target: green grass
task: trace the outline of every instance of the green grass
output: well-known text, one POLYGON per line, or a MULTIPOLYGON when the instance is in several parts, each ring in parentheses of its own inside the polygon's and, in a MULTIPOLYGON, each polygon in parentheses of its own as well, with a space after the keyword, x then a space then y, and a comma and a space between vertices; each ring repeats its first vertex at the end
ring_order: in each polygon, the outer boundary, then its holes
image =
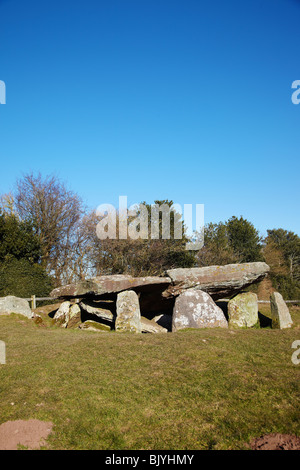
MULTIPOLYGON (((26 419, 39 419, 54 422, 53 434, 48 439, 47 449, 148 449, 152 450, 243 449, 251 439, 267 433, 278 432, 300 435, 299 422, 299 383, 300 367, 291 362, 292 342, 300 338, 300 309, 294 308, 290 310, 296 327, 288 330, 256 329, 227 330, 217 329, 190 330, 160 335, 95 332, 63 329, 38 325, 20 316, 0 316, 0 339, 6 343, 7 364, 0 366, 0 424, 9 420, 26 419)), ((264 307, 262 314, 269 316, 268 308, 264 307)))

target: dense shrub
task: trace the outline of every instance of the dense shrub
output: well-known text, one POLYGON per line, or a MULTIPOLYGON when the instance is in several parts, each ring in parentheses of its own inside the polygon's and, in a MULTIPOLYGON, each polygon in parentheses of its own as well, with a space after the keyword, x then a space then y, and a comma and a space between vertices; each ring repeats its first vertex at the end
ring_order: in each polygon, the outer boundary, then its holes
POLYGON ((28 298, 34 294, 39 297, 44 297, 48 296, 52 288, 52 283, 51 279, 40 265, 33 263, 26 259, 20 259, 12 258, 7 260, 0 265, 0 296, 14 295, 18 297, 28 298))
POLYGON ((300 298, 300 287, 299 282, 296 281, 285 275, 271 274, 270 275, 273 287, 279 292, 281 293, 284 299, 289 300, 299 300, 300 298))

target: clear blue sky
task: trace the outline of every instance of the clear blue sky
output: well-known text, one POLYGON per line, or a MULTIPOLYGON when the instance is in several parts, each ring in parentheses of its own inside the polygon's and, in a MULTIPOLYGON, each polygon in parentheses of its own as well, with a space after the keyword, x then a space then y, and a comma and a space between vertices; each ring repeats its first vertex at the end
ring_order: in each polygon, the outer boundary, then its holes
POLYGON ((300 234, 299 205, 300 107, 291 103, 292 82, 300 79, 300 2, 294 0, 52 0, 0 0, 0 79, 6 82, 7 105, 0 105, 0 149, 1 169, 0 194, 13 190, 15 181, 27 172, 55 173, 93 209, 103 203, 118 204, 118 196, 127 195, 129 204, 145 201, 152 204, 155 199, 170 199, 179 204, 205 204, 205 222, 226 220, 233 215, 246 217, 264 234, 268 228, 284 228, 300 234))

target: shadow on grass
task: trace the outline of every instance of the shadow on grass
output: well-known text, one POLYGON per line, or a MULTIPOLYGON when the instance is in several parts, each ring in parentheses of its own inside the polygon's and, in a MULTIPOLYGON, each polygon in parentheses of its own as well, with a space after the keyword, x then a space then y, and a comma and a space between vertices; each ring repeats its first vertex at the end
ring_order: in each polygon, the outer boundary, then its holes
POLYGON ((259 323, 261 328, 271 328, 272 326, 272 322, 271 318, 268 317, 259 311, 258 313, 259 323))

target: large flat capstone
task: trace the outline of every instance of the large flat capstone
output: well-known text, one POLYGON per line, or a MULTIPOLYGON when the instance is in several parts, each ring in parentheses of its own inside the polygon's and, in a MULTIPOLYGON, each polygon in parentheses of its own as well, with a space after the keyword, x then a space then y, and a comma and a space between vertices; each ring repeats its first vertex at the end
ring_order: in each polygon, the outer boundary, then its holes
POLYGON ((66 285, 55 289, 50 293, 51 297, 64 299, 80 297, 100 297, 109 294, 117 294, 120 292, 127 290, 133 290, 137 292, 145 292, 149 291, 163 290, 170 284, 171 280, 169 277, 147 276, 149 277, 133 277, 129 275, 104 275, 95 277, 73 284, 66 285))
POLYGON ((266 276, 270 268, 265 262, 254 262, 252 263, 232 264, 221 266, 211 266, 199 268, 180 268, 168 270, 167 273, 172 282, 162 295, 166 297, 176 296, 188 289, 192 288, 206 292, 215 300, 231 296, 252 284, 260 281, 266 276))

